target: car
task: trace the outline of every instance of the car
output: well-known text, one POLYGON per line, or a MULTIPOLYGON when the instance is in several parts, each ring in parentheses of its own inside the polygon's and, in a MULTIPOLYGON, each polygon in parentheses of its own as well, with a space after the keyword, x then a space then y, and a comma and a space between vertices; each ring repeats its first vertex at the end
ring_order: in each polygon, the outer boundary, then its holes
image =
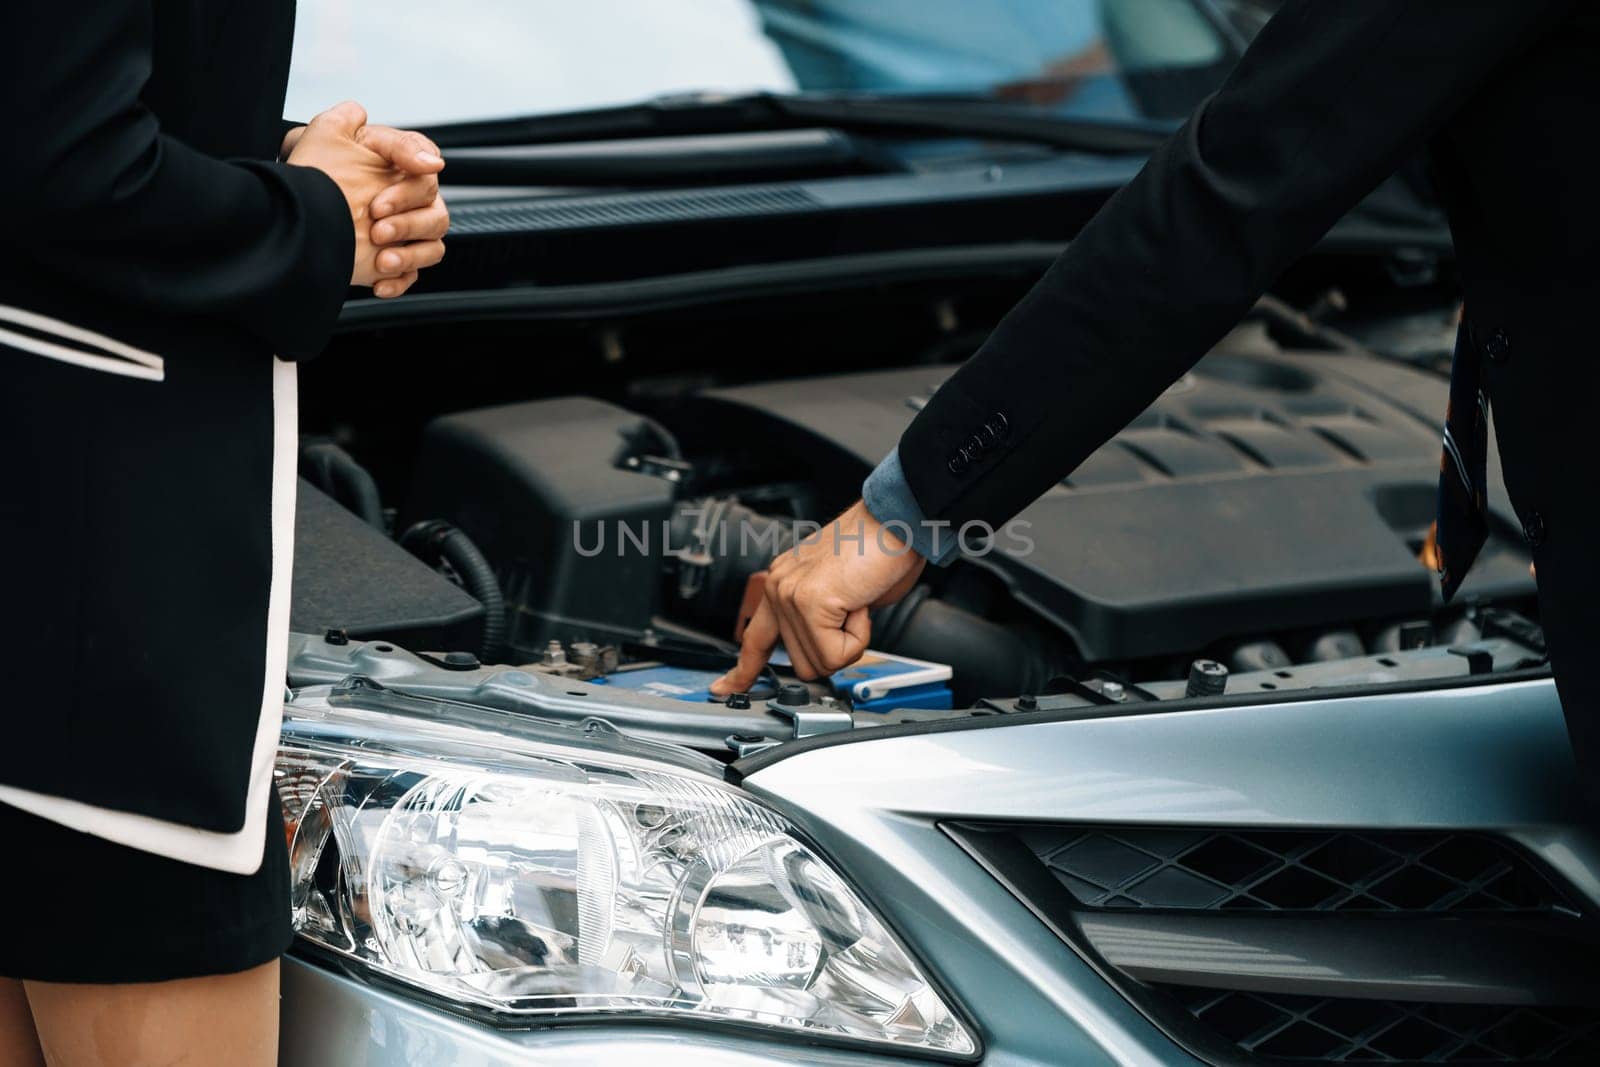
POLYGON ((1214 1064, 1600 1061, 1600 840, 1581 817, 1573 759, 1545 650, 1528 550, 1491 455, 1490 542, 1456 599, 1445 605, 1428 564, 1456 294, 1448 233, 1421 177, 1406 171, 1349 214, 1188 375, 1009 526, 958 530, 964 556, 873 617, 872 654, 833 677, 803 683, 780 656, 750 693, 709 697, 767 562, 845 507, 924 402, 1174 125, 1225 76, 1258 21, 1206 0, 596 3, 532 10, 482 1, 423 19, 361 19, 358 4, 303 2, 290 109, 353 94, 381 121, 420 121, 448 156, 449 257, 402 300, 351 299, 329 352, 302 368, 300 482, 286 703, 276 779, 290 845, 296 943, 282 970, 284 1064, 1214 1064), (428 54, 432 84, 383 57, 428 54))

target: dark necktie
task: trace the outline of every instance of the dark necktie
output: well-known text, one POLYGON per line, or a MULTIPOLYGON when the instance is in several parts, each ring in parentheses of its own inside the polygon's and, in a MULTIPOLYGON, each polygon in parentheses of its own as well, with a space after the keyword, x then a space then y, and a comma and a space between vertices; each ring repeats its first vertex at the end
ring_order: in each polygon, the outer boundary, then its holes
POLYGON ((1437 565, 1446 602, 1454 595, 1486 540, 1488 531, 1485 504, 1488 403, 1482 388, 1480 356, 1470 337, 1470 329, 1465 321, 1458 329, 1443 438, 1437 511, 1437 565))

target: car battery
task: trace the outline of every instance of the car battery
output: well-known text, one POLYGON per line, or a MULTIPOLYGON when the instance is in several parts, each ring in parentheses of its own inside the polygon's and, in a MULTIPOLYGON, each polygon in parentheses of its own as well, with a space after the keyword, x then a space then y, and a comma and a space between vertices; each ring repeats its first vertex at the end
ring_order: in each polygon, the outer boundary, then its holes
POLYGON ((661 664, 622 669, 608 675, 592 679, 592 684, 602 684, 665 698, 693 702, 704 702, 718 699, 710 693, 710 685, 722 675, 722 671, 699 669, 661 664))
POLYGON ((895 709, 914 708, 949 711, 953 706, 953 694, 950 685, 953 675, 952 666, 869 650, 856 663, 833 674, 829 681, 835 693, 850 700, 854 710, 882 712, 895 709))

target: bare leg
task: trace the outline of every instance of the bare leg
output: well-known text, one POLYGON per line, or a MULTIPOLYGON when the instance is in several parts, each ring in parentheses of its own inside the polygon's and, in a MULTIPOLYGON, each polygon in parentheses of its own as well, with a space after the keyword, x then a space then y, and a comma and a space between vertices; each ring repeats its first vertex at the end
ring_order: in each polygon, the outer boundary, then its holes
POLYGON ((279 964, 274 961, 242 973, 155 983, 108 985, 25 982, 26 991, 48 1067, 174 1067, 181 1064, 238 1067, 275 1067, 277 1055, 278 1029, 279 964))
POLYGON ((34 1028, 34 1023, 22 983, 14 980, 0 978, 0 1067, 41 1067, 45 1063, 34 1028))

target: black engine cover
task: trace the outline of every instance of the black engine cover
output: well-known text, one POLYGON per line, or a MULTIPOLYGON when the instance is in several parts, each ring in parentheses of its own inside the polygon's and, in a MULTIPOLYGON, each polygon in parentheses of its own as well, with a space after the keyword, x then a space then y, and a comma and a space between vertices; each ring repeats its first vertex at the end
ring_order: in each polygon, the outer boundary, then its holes
POLYGON ((637 639, 655 612, 661 584, 662 542, 675 491, 673 482, 626 467, 625 460, 647 428, 640 416, 595 398, 568 397, 472 410, 439 417, 426 427, 402 524, 442 517, 466 532, 495 568, 506 598, 512 655, 535 659, 547 640, 611 642, 637 639), (637 543, 623 540, 623 528, 642 539, 637 543))
MULTIPOLYGON (((1447 382, 1434 375, 1355 350, 1284 350, 1259 322, 1246 322, 1125 430, 1021 515, 1036 546, 1028 555, 991 554, 968 564, 994 568, 1020 600, 1072 634, 1085 658, 1101 661, 1186 653, 1223 639, 1394 616, 1427 617, 1439 603, 1437 580, 1416 554, 1433 516, 1447 382)), ((829 477, 861 477, 893 447, 916 410, 954 368, 932 367, 756 385, 716 391, 700 398, 722 433, 766 443, 774 455, 812 456, 829 477)), ((1492 536, 1458 599, 1532 595, 1527 560, 1494 458, 1490 459, 1492 536)))

